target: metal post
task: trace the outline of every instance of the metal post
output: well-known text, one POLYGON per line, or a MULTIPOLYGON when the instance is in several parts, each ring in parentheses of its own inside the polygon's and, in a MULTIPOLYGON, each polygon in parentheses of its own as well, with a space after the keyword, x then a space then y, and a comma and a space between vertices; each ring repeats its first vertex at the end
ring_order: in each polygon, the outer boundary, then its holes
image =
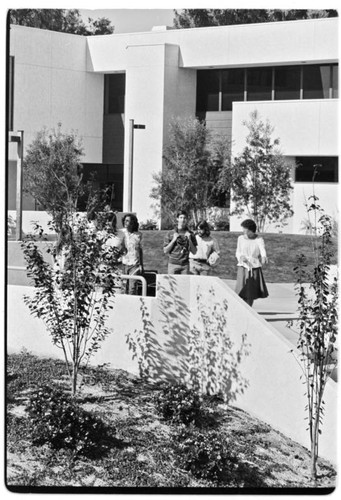
POLYGON ((129 159, 128 182, 128 202, 127 206, 129 212, 132 212, 132 206, 133 184, 133 164, 134 142, 134 120, 130 118, 129 123, 129 159))
POLYGON ((24 147, 23 141, 24 139, 24 130, 18 131, 20 135, 20 139, 17 145, 17 165, 16 188, 16 240, 18 241, 22 240, 22 176, 23 178, 22 171, 22 167, 24 147))

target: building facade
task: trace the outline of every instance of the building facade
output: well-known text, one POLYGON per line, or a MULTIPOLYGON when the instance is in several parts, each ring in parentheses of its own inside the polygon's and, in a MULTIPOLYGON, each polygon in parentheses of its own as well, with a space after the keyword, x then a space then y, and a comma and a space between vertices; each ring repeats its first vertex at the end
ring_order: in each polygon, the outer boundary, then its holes
MULTIPOLYGON (((238 154, 244 148, 247 131, 243 123, 256 108, 263 121, 269 120, 274 129, 274 138, 279 137, 282 152, 292 167, 293 190, 292 195, 293 216, 284 227, 267 229, 291 233, 304 233, 306 229, 304 203, 312 193, 312 165, 322 165, 313 187, 325 211, 337 219, 338 167, 338 17, 296 21, 176 30, 157 26, 149 32, 85 37, 11 25, 9 37, 8 120, 10 131, 24 131, 24 147, 31 143, 37 132, 44 127, 55 129, 60 122, 64 131, 76 131, 83 141, 85 177, 96 171, 98 185, 112 185, 113 207, 119 211, 134 210, 141 221, 156 217, 150 194, 154 174, 163 168, 163 150, 168 138, 170 121, 174 118, 198 117, 204 119, 208 128, 232 141, 232 154, 238 154)), ((9 210, 15 210, 16 174, 16 144, 9 142, 8 191, 9 210)), ((35 210, 34 200, 24 198, 23 210, 35 210)), ((240 221, 232 216, 230 230, 239 230, 240 221)))

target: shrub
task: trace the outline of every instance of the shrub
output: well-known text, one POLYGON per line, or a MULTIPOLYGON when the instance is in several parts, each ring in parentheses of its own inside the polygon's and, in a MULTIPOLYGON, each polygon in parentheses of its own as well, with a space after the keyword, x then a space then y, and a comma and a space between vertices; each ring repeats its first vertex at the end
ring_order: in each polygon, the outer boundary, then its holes
POLYGON ((157 230, 157 222, 153 221, 155 220, 147 219, 147 221, 145 222, 140 222, 139 225, 139 229, 142 230, 157 230))
POLYGON ((21 392, 26 391, 37 386, 50 383, 51 380, 58 379, 63 379, 67 374, 64 362, 53 358, 42 358, 34 355, 23 348, 19 353, 13 353, 7 357, 6 384, 7 393, 6 394, 8 403, 15 402, 17 398, 21 398, 21 392))
POLYGON ((159 414, 166 420, 175 423, 183 424, 187 425, 191 423, 198 424, 201 419, 203 411, 202 406, 202 401, 198 393, 191 389, 186 388, 183 384, 177 384, 176 385, 166 386, 156 398, 156 407, 159 414))
POLYGON ((220 220, 215 223, 214 228, 215 231, 229 231, 230 229, 230 225, 229 221, 220 220))
POLYGON ((211 430, 203 432, 193 429, 181 429, 176 438, 176 445, 180 462, 180 466, 189 471, 197 478, 212 481, 216 484, 231 487, 259 487, 264 486, 264 482, 259 471, 256 467, 248 465, 239 458, 238 453, 233 447, 232 441, 228 441, 218 430, 211 430))
POLYGON ((108 427, 102 420, 79 406, 74 400, 60 389, 55 387, 46 386, 42 386, 31 394, 26 410, 28 414, 30 423, 32 443, 35 445, 42 445, 46 443, 55 449, 59 449, 63 448, 70 449, 81 455, 90 456, 95 456, 108 450, 113 441, 112 437, 113 429, 108 427))

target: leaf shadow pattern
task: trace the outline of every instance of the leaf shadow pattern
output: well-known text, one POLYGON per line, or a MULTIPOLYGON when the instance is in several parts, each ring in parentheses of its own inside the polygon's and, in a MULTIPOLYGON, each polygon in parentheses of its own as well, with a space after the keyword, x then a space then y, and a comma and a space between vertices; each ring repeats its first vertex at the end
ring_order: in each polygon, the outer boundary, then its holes
POLYGON ((145 300, 141 298, 142 329, 126 336, 133 358, 137 360, 141 377, 160 382, 182 382, 201 393, 222 395, 225 402, 231 402, 248 387, 248 382, 242 375, 240 365, 243 359, 249 352, 246 334, 242 334, 240 346, 236 347, 228 327, 228 317, 229 309, 227 299, 218 300, 213 287, 203 293, 198 285, 193 306, 190 302, 191 288, 187 289, 189 304, 184 296, 175 277, 171 275, 163 276, 163 281, 158 282, 157 295, 159 307, 159 323, 162 328, 157 331, 151 319, 151 315, 145 300))
POLYGON ((250 353, 250 345, 247 341, 247 333, 241 334, 241 341, 238 348, 233 340, 228 324, 229 305, 227 299, 218 300, 213 287, 204 295, 198 286, 196 296, 196 309, 198 313, 198 318, 189 331, 189 359, 188 384, 198 391, 209 395, 220 394, 226 403, 234 402, 238 395, 243 393, 250 383, 242 374, 241 367, 242 360, 250 353))

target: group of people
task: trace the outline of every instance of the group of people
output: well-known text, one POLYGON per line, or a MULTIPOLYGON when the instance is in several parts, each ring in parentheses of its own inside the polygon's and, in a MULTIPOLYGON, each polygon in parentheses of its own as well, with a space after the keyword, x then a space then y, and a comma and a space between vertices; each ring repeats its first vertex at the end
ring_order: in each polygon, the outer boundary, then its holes
MULTIPOLYGON (((219 243, 210 235, 210 227, 206 221, 202 221, 197 224, 196 233, 190 231, 187 224, 188 218, 186 211, 178 211, 177 216, 177 223, 173 231, 168 232, 164 239, 164 253, 169 256, 168 269, 168 274, 180 274, 209 275, 212 269, 218 262, 220 255, 219 243)), ((268 262, 263 238, 256 233, 257 229, 255 222, 249 218, 242 222, 243 234, 238 237, 236 254, 237 262, 237 278, 235 292, 252 307, 254 299, 267 297, 268 293, 261 266, 268 262)))
MULTIPOLYGON (((205 220, 198 222, 195 233, 188 228, 188 214, 182 210, 177 213, 175 228, 165 234, 163 246, 164 254, 168 256, 168 274, 187 274, 207 276, 211 274, 212 270, 218 263, 220 256, 220 250, 217 240, 211 236, 209 224, 205 220)), ((117 263, 122 267, 123 274, 131 276, 139 276, 144 274, 142 241, 142 234, 139 230, 139 224, 136 215, 132 213, 125 214, 122 218, 123 229, 117 229, 117 214, 108 208, 104 211, 98 213, 94 219, 94 228, 99 241, 103 241, 103 245, 112 249, 117 263)), ((256 233, 257 228, 254 220, 248 219, 242 222, 243 234, 238 237, 236 254, 237 262, 237 278, 235 292, 251 306, 255 299, 268 297, 268 293, 262 271, 262 265, 268 262, 263 238, 256 233)), ((128 279, 126 285, 126 293, 134 295, 138 293, 138 280, 128 279)))

